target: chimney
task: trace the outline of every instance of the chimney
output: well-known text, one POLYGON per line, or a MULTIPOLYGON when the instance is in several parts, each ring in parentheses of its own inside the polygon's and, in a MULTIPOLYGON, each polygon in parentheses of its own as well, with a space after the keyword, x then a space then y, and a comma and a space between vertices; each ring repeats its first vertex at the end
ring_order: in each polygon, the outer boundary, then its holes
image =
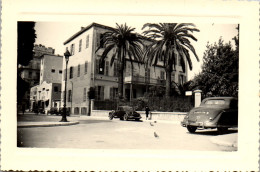
POLYGON ((81 27, 81 31, 82 30, 86 27, 81 27))

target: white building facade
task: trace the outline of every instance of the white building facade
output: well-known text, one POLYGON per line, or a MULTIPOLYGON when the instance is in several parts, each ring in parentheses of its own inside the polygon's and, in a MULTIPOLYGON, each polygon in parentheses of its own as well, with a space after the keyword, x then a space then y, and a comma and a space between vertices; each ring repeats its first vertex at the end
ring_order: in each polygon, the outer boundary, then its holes
MULTIPOLYGON (((105 62, 104 68, 99 69, 99 60, 104 49, 102 48, 96 52, 97 48, 102 44, 102 34, 113 29, 110 27, 95 23, 93 23, 86 27, 82 27, 81 30, 64 42, 65 50, 69 50, 70 54, 67 70, 67 97, 66 104, 73 114, 79 114, 86 115, 89 110, 90 104, 88 98, 88 92, 90 87, 95 87, 95 101, 109 100, 113 100, 117 98, 118 81, 116 60, 111 66, 110 62, 111 54, 109 54, 105 62)), ((165 86, 165 82, 166 76, 164 67, 162 62, 159 62, 157 66, 145 68, 143 64, 139 65, 134 62, 134 69, 132 72, 130 61, 127 61, 124 77, 124 96, 128 99, 142 97, 147 90, 147 87, 156 85, 165 86)), ((179 60, 176 59, 178 63, 172 74, 172 80, 177 83, 182 83, 186 82, 187 75, 187 71, 183 72, 179 60)), ((63 75, 62 82, 62 105, 64 101, 63 99, 65 88, 65 75, 63 75)), ((63 58, 63 73, 65 74, 66 63, 65 62, 65 58, 63 58)), ((148 43, 150 41, 144 40, 148 43)))
POLYGON ((63 60, 62 56, 44 54, 44 55, 41 56, 40 67, 40 84, 35 86, 31 88, 30 94, 31 110, 32 110, 40 108, 46 113, 52 109, 50 108, 57 108, 57 109, 61 108, 61 88, 62 74, 63 70, 62 69, 63 65, 62 64, 63 60))

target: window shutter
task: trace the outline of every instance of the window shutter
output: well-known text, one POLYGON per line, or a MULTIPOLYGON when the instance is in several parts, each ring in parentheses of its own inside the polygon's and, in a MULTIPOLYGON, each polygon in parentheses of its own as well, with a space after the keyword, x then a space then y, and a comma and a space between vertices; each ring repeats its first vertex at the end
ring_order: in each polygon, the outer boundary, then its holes
POLYGON ((90 47, 89 46, 89 35, 87 35, 86 40, 86 48, 90 47))
POLYGON ((87 74, 88 62, 85 62, 85 74, 87 74))
POLYGON ((98 48, 100 45, 100 34, 98 32, 96 35, 96 42, 97 40, 96 44, 98 48))

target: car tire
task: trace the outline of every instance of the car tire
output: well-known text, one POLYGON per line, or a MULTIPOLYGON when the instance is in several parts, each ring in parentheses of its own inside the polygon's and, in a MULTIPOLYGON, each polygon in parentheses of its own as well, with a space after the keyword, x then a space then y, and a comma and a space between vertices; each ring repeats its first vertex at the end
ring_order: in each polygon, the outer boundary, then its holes
POLYGON ((198 127, 193 126, 189 126, 188 124, 187 129, 190 133, 195 133, 195 132, 197 128, 198 127))
POLYGON ((218 127, 217 129, 219 134, 223 134, 227 133, 228 129, 227 127, 218 127))
POLYGON ((113 114, 109 114, 109 120, 113 120, 113 114))
POLYGON ((126 122, 128 119, 128 115, 126 114, 125 113, 123 118, 126 122))

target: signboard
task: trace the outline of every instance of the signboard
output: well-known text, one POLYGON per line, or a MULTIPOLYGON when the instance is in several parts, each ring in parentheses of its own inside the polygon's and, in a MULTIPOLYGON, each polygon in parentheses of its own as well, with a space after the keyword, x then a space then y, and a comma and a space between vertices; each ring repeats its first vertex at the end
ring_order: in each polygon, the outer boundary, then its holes
POLYGON ((191 96, 192 95, 192 91, 186 91, 185 94, 187 96, 191 96))

